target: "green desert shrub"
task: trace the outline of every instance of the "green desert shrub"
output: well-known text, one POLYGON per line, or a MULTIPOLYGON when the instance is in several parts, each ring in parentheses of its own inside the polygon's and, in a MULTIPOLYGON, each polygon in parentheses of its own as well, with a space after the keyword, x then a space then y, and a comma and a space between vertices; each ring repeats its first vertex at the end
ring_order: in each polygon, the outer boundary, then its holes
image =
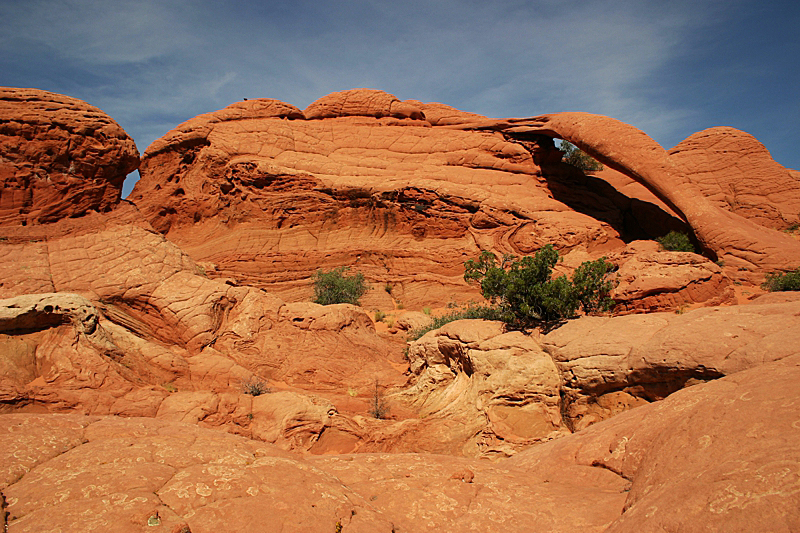
POLYGON ((585 313, 608 311, 613 305, 613 301, 609 295, 615 284, 609 280, 607 275, 615 269, 613 264, 602 258, 597 260, 584 262, 573 272, 572 282, 577 298, 585 313))
POLYGON ((264 381, 257 377, 252 377, 251 379, 242 382, 242 390, 244 394, 247 394, 255 397, 264 394, 270 393, 271 389, 264 381))
POLYGON ((784 273, 773 273, 767 274, 765 282, 762 284, 762 288, 771 292, 782 291, 800 291, 800 268, 796 269, 796 270, 784 273))
POLYGON ((664 250, 669 251, 694 252, 696 251, 687 234, 675 231, 670 231, 670 232, 656 240, 664 250))
POLYGON ((350 267, 343 266, 327 271, 317 270, 313 276, 314 288, 314 302, 319 304, 326 305, 344 303, 359 305, 360 298, 366 293, 369 288, 362 273, 358 272, 350 276, 344 274, 350 267))
POLYGON ((479 258, 465 262, 465 281, 480 283, 483 296, 490 301, 499 318, 513 327, 526 328, 541 322, 550 323, 573 317, 581 307, 586 313, 609 310, 613 302, 609 296, 614 284, 607 276, 616 268, 604 258, 583 263, 573 274, 572 281, 563 275, 552 279, 552 271, 559 258, 559 254, 552 245, 546 245, 532 257, 505 256, 499 267, 492 252, 482 252, 479 258))
POLYGON ((592 171, 601 170, 604 168, 602 164, 589 155, 584 152, 568 141, 561 140, 560 150, 565 153, 562 158, 562 161, 584 171, 592 171))

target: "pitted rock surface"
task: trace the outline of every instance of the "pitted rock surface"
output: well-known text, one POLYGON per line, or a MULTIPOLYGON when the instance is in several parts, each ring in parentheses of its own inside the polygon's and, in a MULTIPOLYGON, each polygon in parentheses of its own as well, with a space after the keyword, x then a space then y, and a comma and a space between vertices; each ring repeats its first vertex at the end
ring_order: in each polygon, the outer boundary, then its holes
POLYGON ((35 89, 0 88, 0 194, 0 225, 31 225, 52 222, 63 218, 80 216, 90 211, 108 211, 119 203, 122 185, 127 175, 138 167, 139 155, 134 142, 116 122, 101 110, 78 99, 35 89))

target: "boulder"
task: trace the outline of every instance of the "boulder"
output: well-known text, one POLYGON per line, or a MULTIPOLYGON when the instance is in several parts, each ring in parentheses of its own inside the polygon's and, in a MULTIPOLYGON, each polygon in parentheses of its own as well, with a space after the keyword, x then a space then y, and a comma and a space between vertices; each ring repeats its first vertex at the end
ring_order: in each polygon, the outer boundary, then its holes
POLYGON ((659 400, 686 386, 732 374, 792 355, 800 344, 800 300, 795 299, 787 302, 753 304, 741 306, 702 308, 682 313, 658 313, 612 317, 585 317, 571 321, 542 337, 542 346, 553 358, 563 377, 564 412, 575 430, 647 401, 659 400))
POLYGON ((616 284, 609 296, 615 301, 614 313, 618 314, 665 311, 682 311, 686 307, 697 304, 712 306, 730 303, 734 300, 733 284, 721 267, 707 258, 695 253, 664 251, 655 241, 634 241, 623 250, 609 255, 609 261, 619 266, 614 279, 616 284))
POLYGON ((463 454, 485 456, 512 455, 515 451, 558 435, 563 428, 559 406, 560 375, 552 360, 534 339, 520 332, 503 333, 503 323, 480 320, 459 320, 427 333, 417 341, 409 343, 408 356, 412 375, 411 386, 398 394, 424 417, 444 418, 461 422, 466 432, 472 435, 462 450, 463 454))
POLYGON ((431 316, 422 312, 416 311, 408 311, 399 315, 396 321, 396 325, 398 329, 406 331, 418 330, 429 326, 433 320, 431 316))

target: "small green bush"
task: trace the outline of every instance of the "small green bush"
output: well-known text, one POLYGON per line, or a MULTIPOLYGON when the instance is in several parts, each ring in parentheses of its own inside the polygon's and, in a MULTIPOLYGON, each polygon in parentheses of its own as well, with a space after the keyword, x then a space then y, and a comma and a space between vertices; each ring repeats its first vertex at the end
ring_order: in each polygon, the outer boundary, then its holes
POLYGON ((771 292, 784 291, 800 291, 800 268, 796 269, 796 270, 784 273, 771 273, 766 275, 766 281, 762 284, 762 288, 771 292))
POLYGON ((377 310, 375 311, 374 312, 374 316, 375 322, 382 322, 386 316, 386 313, 382 311, 378 310, 377 310))
POLYGON ((669 233, 657 239, 656 240, 664 250, 669 251, 694 252, 696 251, 687 234, 675 231, 670 231, 669 233))
POLYGON ((568 141, 563 140, 561 141, 560 150, 564 153, 562 161, 584 171, 595 171, 604 169, 603 165, 568 141))
POLYGON ((242 382, 242 389, 243 393, 253 396, 259 396, 263 394, 271 393, 271 388, 267 386, 267 384, 258 377, 254 377, 249 380, 242 382))
POLYGON ((350 269, 344 266, 333 269, 329 271, 317 270, 313 276, 314 284, 314 302, 319 304, 326 305, 344 303, 349 303, 355 305, 360 305, 360 298, 366 293, 369 288, 362 273, 358 272, 351 276, 345 276, 344 272, 350 269))
POLYGON ((602 258, 597 260, 584 262, 573 272, 572 283, 575 290, 577 299, 585 312, 590 313, 597 311, 608 311, 613 305, 613 300, 608 296, 615 284, 607 279, 607 275, 614 269, 614 265, 602 258))
POLYGON ((552 245, 546 245, 533 256, 518 259, 514 256, 505 256, 500 266, 496 265, 494 255, 485 251, 475 260, 468 260, 465 264, 465 281, 480 283, 483 296, 492 302, 503 321, 514 327, 527 328, 541 322, 550 323, 573 317, 578 309, 582 307, 586 313, 609 310, 613 302, 608 295, 615 284, 606 277, 615 267, 604 258, 584 263, 576 270, 571 281, 562 275, 552 280, 552 271, 559 258, 559 254, 552 245))

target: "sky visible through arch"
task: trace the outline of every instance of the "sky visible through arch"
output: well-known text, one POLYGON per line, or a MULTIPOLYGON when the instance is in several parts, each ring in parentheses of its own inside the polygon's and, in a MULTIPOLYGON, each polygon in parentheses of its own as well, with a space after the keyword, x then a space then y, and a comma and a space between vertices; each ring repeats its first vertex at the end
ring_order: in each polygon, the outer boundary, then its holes
MULTIPOLYGON (((104 110, 133 137, 140 151, 184 120, 246 98, 275 98, 302 108, 329 92, 362 87, 381 89, 404 99, 438 102, 493 117, 521 117, 561 111, 584 111, 611 116, 639 127, 668 149, 693 133, 714 126, 732 126, 748 132, 765 144, 779 164, 800 170, 800 1, 788 0, 767 2, 746 0, 544 0, 334 1, 80 0, 3 0, 0 4, 0 85, 37 88, 77 97, 104 110)), ((132 190, 135 174, 126 181, 123 196, 132 190)))

